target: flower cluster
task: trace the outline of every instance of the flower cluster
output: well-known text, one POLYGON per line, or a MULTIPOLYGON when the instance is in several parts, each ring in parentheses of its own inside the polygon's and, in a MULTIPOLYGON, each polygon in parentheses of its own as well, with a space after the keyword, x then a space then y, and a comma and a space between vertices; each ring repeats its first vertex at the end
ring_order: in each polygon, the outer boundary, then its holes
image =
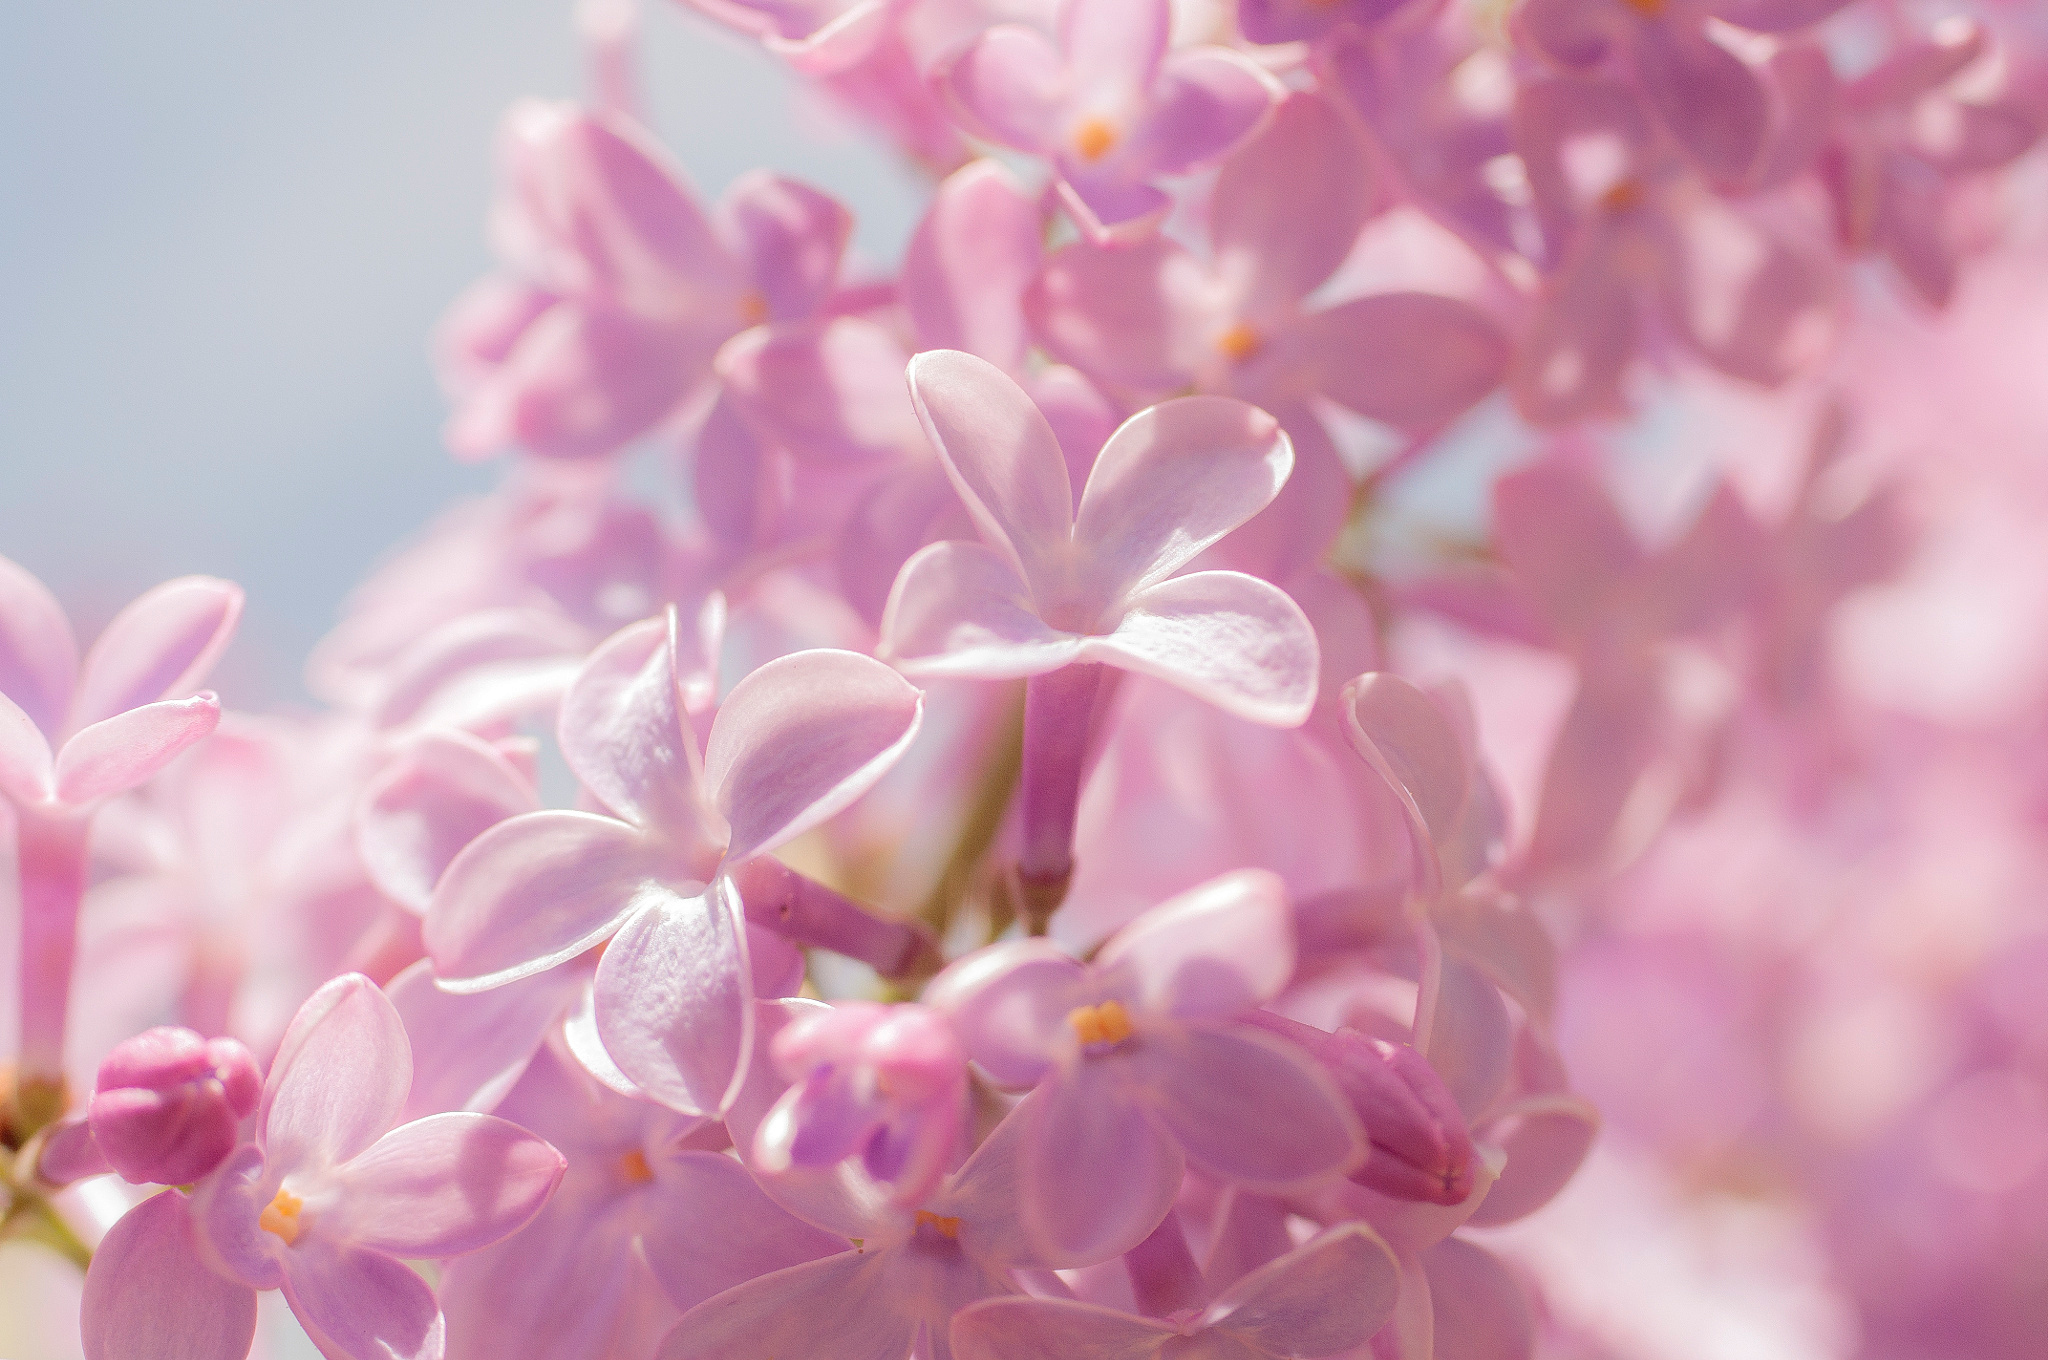
POLYGON ((706 203, 638 117, 630 4, 586 2, 592 102, 521 102, 504 117, 490 235, 500 268, 455 301, 435 339, 455 457, 508 461, 499 489, 450 511, 366 582, 308 666, 317 715, 228 714, 201 684, 236 628, 239 588, 193 577, 149 591, 85 653, 42 584, 0 558, 0 825, 11 887, 0 1227, 88 1265, 73 1305, 85 1360, 245 1358, 272 1289, 329 1360, 665 1360, 1682 1356, 1684 1319, 1743 1304, 1711 1263, 1655 1275, 1629 1253, 1682 1254, 1743 1196, 1814 1258, 1795 1353, 1912 1357, 1925 1336, 1998 1360, 2038 1344, 2048 1137, 2048 1015, 2017 959, 2046 959, 2021 886, 2043 867, 2038 702, 2048 677, 2036 616, 2048 579, 2029 535, 2048 483, 2017 455, 2048 422, 2011 356, 2043 353, 2044 226, 2022 212, 2048 103, 2048 32, 2021 5, 1940 16, 1866 0, 695 0, 931 172, 931 201, 892 273, 851 257, 852 211, 822 190, 763 170, 706 203), (1897 654, 1968 652, 1936 685, 1897 654), (1961 852, 1967 912, 1932 900, 1961 852))

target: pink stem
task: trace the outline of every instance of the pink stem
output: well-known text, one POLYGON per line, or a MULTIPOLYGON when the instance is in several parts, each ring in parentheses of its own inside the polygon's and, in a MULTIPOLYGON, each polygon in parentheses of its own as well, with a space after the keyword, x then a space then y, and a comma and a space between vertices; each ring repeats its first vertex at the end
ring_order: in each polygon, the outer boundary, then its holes
POLYGON ((1126 1253, 1123 1259, 1139 1310, 1152 1317, 1166 1317, 1203 1306, 1207 1295, 1201 1271, 1188 1249, 1177 1209, 1170 1209, 1163 1220, 1146 1239, 1126 1253))
POLYGON ((1020 793, 1022 844, 1016 868, 1033 934, 1043 933, 1045 921, 1063 900, 1073 871, 1073 844, 1077 812, 1088 748, 1092 715, 1102 682, 1102 667, 1096 664, 1076 664, 1028 679, 1026 689, 1020 793))
POLYGON ((89 814, 66 809, 18 807, 16 820, 21 912, 21 978, 20 1077, 23 1094, 39 1086, 52 1093, 61 1091, 66 1018, 76 950, 79 908, 87 881, 89 814))
POLYGON ((775 931, 799 946, 823 948, 866 964, 887 979, 931 974, 943 961, 929 933, 917 922, 886 918, 766 856, 757 856, 739 865, 731 874, 749 921, 775 931))

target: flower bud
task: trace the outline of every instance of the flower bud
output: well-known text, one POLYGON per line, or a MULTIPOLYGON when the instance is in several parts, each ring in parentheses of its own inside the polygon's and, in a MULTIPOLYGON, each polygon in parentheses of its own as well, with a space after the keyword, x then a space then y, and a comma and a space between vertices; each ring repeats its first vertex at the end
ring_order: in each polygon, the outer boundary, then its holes
POLYGON ((1326 1069, 1359 1117, 1371 1144, 1368 1158, 1350 1177, 1355 1182, 1391 1198, 1451 1205, 1462 1203, 1471 1193, 1476 1155, 1464 1117, 1447 1087, 1428 1060, 1411 1047, 1373 1038, 1347 1027, 1333 1034, 1266 1012, 1247 1017, 1251 1022, 1307 1051, 1326 1069))
POLYGON ((943 1173, 962 1126, 966 1092, 966 1058, 946 1016, 926 1006, 847 1003, 796 1020, 775 1037, 771 1050, 777 1066, 794 1084, 764 1122, 754 1148, 755 1165, 772 1172, 796 1165, 818 1167, 856 1156, 873 1179, 893 1186, 900 1203, 920 1202, 943 1173))
POLYGON ((93 1139, 115 1172, 135 1183, 187 1184, 211 1172, 236 1147, 239 1121, 256 1107, 263 1081, 250 1051, 236 1039, 207 1039, 186 1028, 157 1027, 117 1045, 101 1065, 88 1112, 93 1139))
POLYGON ((1326 1065, 1364 1124, 1371 1146, 1370 1156, 1352 1175, 1353 1181, 1393 1198, 1456 1205, 1472 1193, 1475 1152, 1463 1116, 1441 1077, 1423 1056, 1407 1045, 1398 1045, 1347 1029, 1338 1031, 1323 1055, 1326 1065))

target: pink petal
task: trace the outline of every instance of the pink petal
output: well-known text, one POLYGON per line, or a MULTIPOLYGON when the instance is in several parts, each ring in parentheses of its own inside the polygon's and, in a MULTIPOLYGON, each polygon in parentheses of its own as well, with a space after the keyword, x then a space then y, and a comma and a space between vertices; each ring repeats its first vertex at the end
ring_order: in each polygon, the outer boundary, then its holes
POLYGON ((892 1271, 890 1254, 849 1251, 765 1275, 717 1295, 689 1311, 663 1344, 657 1360, 898 1360, 910 1351, 918 1320, 892 1271))
POLYGON ((820 307, 834 286, 853 224, 852 214, 842 203, 807 185, 760 169, 742 175, 724 194, 714 213, 714 225, 735 255, 748 263, 754 288, 766 305, 767 319, 781 321, 807 318, 820 307))
POLYGON ((613 819, 579 812, 547 811, 520 816, 492 827, 460 853, 441 877, 423 924, 423 939, 442 985, 453 992, 478 991, 542 972, 588 949, 610 935, 644 897, 665 893, 658 882, 662 865, 655 849, 638 830, 613 819))
POLYGON ((424 959, 401 972, 385 989, 410 1035, 414 1067, 413 1079, 404 1114, 409 1120, 447 1111, 491 1111, 517 1083, 554 1024, 585 982, 588 973, 573 969, 552 971, 481 993, 459 996, 436 987, 430 964, 424 959))
POLYGON ((686 1311, 709 1297, 768 1273, 844 1251, 846 1242, 789 1216, 768 1198, 740 1162, 722 1154, 692 1151, 662 1159, 655 1169, 657 1180, 642 1228, 645 1256, 672 1302, 686 1311), (707 1225, 719 1225, 719 1232, 706 1232, 707 1225))
POLYGON ((78 666, 77 646, 63 609, 38 579, 10 560, 0 556, 0 696, 11 700, 50 741, 61 735, 71 705, 78 666))
POLYGON ((995 552, 976 543, 949 541, 927 545, 902 566, 884 610, 878 653, 912 676, 966 676, 984 679, 1014 679, 1059 669, 1079 657, 1084 641, 1076 635, 1052 628, 1041 620, 1013 567, 995 552))
POLYGON ((700 897, 683 898, 667 892, 641 906, 610 942, 600 962, 595 987, 596 1017, 603 1046, 621 1071, 653 1099, 684 1113, 717 1116, 730 1105, 745 1076, 753 1037, 752 988, 742 919, 722 880, 700 897))
POLYGON ((1315 93, 1297 92, 1280 101, 1264 128, 1229 157, 1218 175, 1209 226, 1215 253, 1223 269, 1246 268, 1253 273, 1245 304, 1254 317, 1293 307, 1325 281, 1350 252, 1374 204, 1377 190, 1364 149, 1339 108, 1315 93))
POLYGON ((684 727, 680 686, 715 673, 715 657, 693 657, 674 610, 620 630, 594 651, 563 697, 557 729, 562 754, 579 781, 621 819, 646 828, 689 836, 701 834, 701 762, 694 735, 684 727), (678 665, 687 657, 694 665, 678 665))
POLYGON ((1504 378, 1510 353, 1507 339, 1486 315, 1467 303, 1422 293, 1402 292, 1364 297, 1315 314, 1304 321, 1304 342, 1318 355, 1314 370, 1321 393, 1361 414, 1408 430, 1427 430, 1451 421, 1491 392, 1504 378))
POLYGON ((1656 692, 1625 677, 1608 677, 1592 672, 1575 697, 1550 748, 1527 852, 1530 867, 1548 871, 1591 867, 1601 861, 1630 795, 1656 756, 1660 712, 1656 692))
POLYGON ((270 1203, 285 1171, 266 1166, 263 1149, 252 1143, 237 1149, 222 1165, 192 1188, 192 1214, 204 1258, 213 1271, 255 1289, 275 1289, 283 1282, 282 1240, 260 1227, 261 1210, 270 1203))
POLYGON ((1515 35, 1528 43, 1536 52, 1567 68, 1585 68, 1597 64, 1607 53, 1616 34, 1618 16, 1576 0, 1525 0, 1514 10, 1511 21, 1515 35))
POLYGON ((1559 1193, 1587 1156, 1600 1127, 1598 1111, 1584 1099, 1567 1095, 1532 1096, 1500 1113, 1476 1131, 1476 1136, 1499 1144, 1509 1157, 1493 1186, 1468 1220, 1475 1225, 1490 1226, 1513 1222, 1541 1208, 1559 1193))
POLYGON ((933 351, 918 355, 909 365, 908 379, 920 419, 962 499, 991 548, 1014 561, 1021 576, 1040 595, 1063 584, 1073 530, 1072 498, 1060 445, 1043 415, 1014 380, 986 361, 958 351, 933 351))
MULTIPOLYGON (((1040 340, 1053 354, 1105 384, 1151 397, 1189 386, 1197 370, 1213 360, 1213 341, 1233 324, 1227 297, 1210 268, 1180 245, 1160 236, 1112 249, 1077 241, 1049 257, 1024 299, 1025 312, 1040 340)), ((1091 466, 1097 450, 1088 450, 1091 466)))
POLYGON ((320 1234, 367 1250, 406 1259, 444 1259, 484 1248, 523 1227, 540 1209, 559 1184, 567 1163, 551 1145, 511 1122, 478 1112, 440 1113, 397 1127, 338 1170, 338 1200, 317 1222, 320 1234))
POLYGON ((163 700, 187 698, 198 687, 232 638, 243 608, 243 590, 231 582, 197 576, 181 578, 155 587, 121 610, 86 654, 70 722, 74 732, 120 713, 163 700))
POLYGON ((508 110, 499 130, 502 196, 493 216, 494 245, 519 272, 557 292, 654 314, 669 314, 730 300, 739 287, 734 260, 725 252, 680 171, 640 126, 620 115, 585 112, 570 104, 525 99, 508 110))
POLYGON ((144 1355, 156 1360, 245 1360, 254 1337, 257 1311, 255 1290, 217 1275, 205 1265, 184 1194, 168 1190, 143 1201, 116 1222, 94 1252, 86 1277, 80 1313, 80 1336, 86 1360, 126 1360, 144 1355))
POLYGON ((220 720, 219 702, 212 693, 203 693, 193 698, 152 703, 117 713, 78 732, 58 751, 54 767, 55 791, 59 800, 76 806, 141 786, 190 746, 212 734, 220 720))
POLYGON ((1213 45, 1173 52, 1163 62, 1153 94, 1153 106, 1132 156, 1155 174, 1182 175, 1221 158, 1258 130, 1281 90, 1280 84, 1244 55, 1213 45))
POLYGON ((940 184, 906 251, 898 291, 915 327, 919 349, 952 349, 972 353, 1011 373, 1022 369, 1028 342, 1020 309, 1022 296, 1036 274, 1043 256, 1043 231, 1038 203, 997 161, 979 160, 957 171, 940 184))
POLYGON ((1097 1305, 1066 1299, 1013 1297, 984 1300, 958 1312, 951 1331, 952 1347, 959 1360, 1039 1360, 1050 1355, 1069 1360, 1143 1360, 1181 1332, 1161 1323, 1097 1305))
POLYGON ((1147 912, 1112 938, 1096 956, 1098 969, 1131 977, 1146 1008, 1184 1018, 1226 1018, 1271 1001, 1289 984, 1295 968, 1294 925, 1284 886, 1279 876, 1261 869, 1230 873, 1184 893, 1147 912))
POLYGON ((503 365, 464 399, 451 416, 444 439, 458 458, 479 459, 516 446, 547 457, 588 458, 610 454, 648 432, 682 402, 706 375, 719 343, 739 325, 720 327, 698 318, 685 322, 655 321, 626 313, 556 305, 529 327, 503 365))
POLYGON ((492 745, 457 729, 428 732, 408 743, 365 790, 355 817, 355 843, 368 875, 381 892, 414 913, 425 913, 440 875, 459 852, 486 829, 513 816, 536 809, 539 799, 529 780, 492 745))
POLYGON ((1046 940, 1025 940, 998 944, 956 960, 929 983, 924 994, 925 1003, 948 1012, 969 1055, 998 1086, 1015 1089, 1035 1085, 1047 1071, 1063 1031, 1067 1013, 1084 998, 1079 995, 1086 975, 1080 964, 1046 940))
POLYGON ((383 693, 373 712, 379 728, 431 725, 475 730, 552 708, 573 676, 588 643, 580 628, 556 612, 533 609, 492 609, 470 613, 430 631, 402 651, 385 672, 383 693))
POLYGON ((1022 1219, 1039 1264, 1057 1268, 1094 1264, 1135 1246, 1158 1225, 1179 1192, 1184 1165, 1180 1148, 1143 1104, 1118 1089, 1120 1074, 1111 1070, 1116 1064, 1083 1060, 1076 1068, 1050 1077, 1008 1117, 1021 1121, 1022 1219))
POLYGON ((374 1252, 332 1244, 314 1234, 293 1249, 283 1285, 285 1297, 297 1319, 323 1354, 336 1360, 440 1360, 445 1350, 445 1326, 434 1292, 421 1277, 399 1261, 374 1252))
POLYGON ((1271 503, 1294 465, 1291 444, 1271 415, 1228 397, 1189 397, 1148 408, 1124 423, 1101 450, 1082 496, 1073 534, 1084 556, 1082 587, 1103 607, 1167 579, 1207 547, 1271 503))
POLYGON ((1040 152, 1055 133, 1066 79, 1060 52, 1037 31, 1017 25, 999 25, 981 33, 954 59, 940 77, 941 86, 953 107, 971 131, 1020 150, 1040 152))
POLYGON ((1531 1360, 1537 1332, 1528 1301, 1513 1274, 1486 1249, 1454 1236, 1431 1248, 1422 1258, 1428 1275, 1433 1309, 1433 1339, 1439 1354, 1467 1357, 1471 1360, 1531 1360))
POLYGON ((1238 717, 1269 726, 1290 727, 1304 723, 1314 704, 1317 680, 1317 642, 1312 628, 1293 601, 1273 585, 1234 572, 1201 572, 1169 580, 1130 597, 1127 612, 1110 636, 1086 638, 1080 658, 1117 666, 1169 682, 1238 717))
POLYGON ((851 652, 821 649, 779 657, 744 677, 721 704, 706 747, 705 778, 711 800, 732 826, 729 857, 735 861, 773 848, 830 818, 864 793, 901 757, 922 721, 922 692, 882 662, 851 652))
POLYGON ((1681 147, 1707 177, 1724 185, 1739 182, 1757 162, 1770 126, 1771 112, 1767 93, 1757 75, 1735 55, 1711 39, 1703 29, 1676 19, 1636 25, 1630 51, 1636 68, 1638 89, 1681 147))
POLYGON ((34 720, 5 693, 0 693, 0 794, 25 804, 39 803, 51 797, 54 764, 47 740, 34 720))
POLYGON ((1058 22, 1059 45, 1068 66, 1068 78, 1081 101, 1112 100, 1149 87, 1169 44, 1171 16, 1169 0, 1069 0, 1060 10, 1058 22))
POLYGON ((1273 502, 1213 547, 1211 561, 1219 566, 1253 575, 1274 583, 1288 582, 1325 560, 1348 520, 1355 484, 1322 421, 1307 401, 1275 402, 1271 413, 1281 422, 1295 453, 1293 470, 1273 502))
POLYGON ((733 339, 719 354, 718 370, 752 428, 805 463, 856 463, 897 458, 923 446, 922 427, 900 380, 909 356, 895 335, 881 325, 856 317, 837 317, 816 327, 758 328, 733 339))
POLYGON ((1290 1356, 1333 1356, 1363 1344, 1392 1314, 1400 1293, 1399 1265, 1386 1243, 1365 1224, 1347 1224, 1325 1233, 1238 1281, 1204 1316, 1210 1326, 1254 1344, 1262 1353, 1290 1356))
POLYGON ((1363 675, 1346 688, 1345 731, 1352 746, 1405 805, 1417 834, 1415 852, 1423 856, 1433 855, 1435 842, 1449 841, 1467 801, 1472 769, 1463 745, 1441 709, 1419 689, 1398 676, 1382 672, 1363 675))
POLYGON ((1356 1117, 1323 1070, 1293 1048, 1260 1032, 1239 1028, 1190 1030, 1143 1057, 1158 1113, 1192 1163, 1235 1183, 1269 1191, 1297 1188, 1342 1173, 1362 1160, 1368 1147, 1356 1117))
POLYGON ((393 1125, 404 1106, 413 1075, 410 1047, 403 1023, 393 1005, 376 986, 360 974, 346 974, 323 985, 298 1009, 284 1035, 267 1079, 257 1125, 270 1175, 284 1175, 300 1168, 325 1168, 345 1162, 371 1145, 393 1125))
POLYGON ((1521 586, 1535 598, 1553 629, 1567 638, 1581 639, 1613 618, 1612 584, 1641 579, 1649 570, 1649 558, 1594 473, 1557 459, 1532 464, 1500 479, 1494 486, 1493 536, 1498 552, 1521 586))

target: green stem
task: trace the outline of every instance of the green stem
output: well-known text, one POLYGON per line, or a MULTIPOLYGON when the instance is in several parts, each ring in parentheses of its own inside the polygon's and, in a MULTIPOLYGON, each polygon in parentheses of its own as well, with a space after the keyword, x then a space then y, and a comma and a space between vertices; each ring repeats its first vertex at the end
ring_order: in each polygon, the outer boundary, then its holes
POLYGON ((919 910, 919 916, 931 925, 942 942, 958 910, 972 892, 1000 829, 1018 784, 1022 759, 1023 705, 1021 693, 1014 698, 989 749, 988 757, 958 837, 934 886, 919 910))

